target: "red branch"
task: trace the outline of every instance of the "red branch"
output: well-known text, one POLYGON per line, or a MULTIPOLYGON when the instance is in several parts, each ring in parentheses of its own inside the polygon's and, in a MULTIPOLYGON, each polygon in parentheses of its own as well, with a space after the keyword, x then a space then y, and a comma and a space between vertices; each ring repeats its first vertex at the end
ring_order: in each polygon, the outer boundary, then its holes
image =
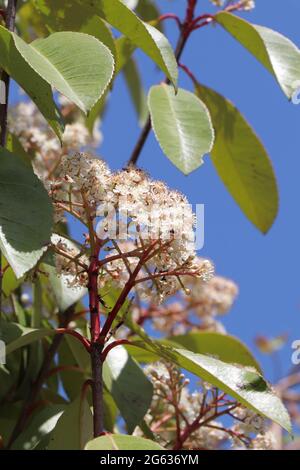
POLYGON ((165 14, 160 16, 158 19, 159 22, 161 22, 165 20, 170 19, 175 20, 179 28, 183 27, 182 26, 182 24, 178 16, 174 14, 170 13, 169 14, 165 14))
POLYGON ((101 355, 101 359, 103 363, 104 362, 109 352, 114 348, 120 345, 127 344, 132 344, 129 340, 123 339, 119 339, 121 340, 117 340, 109 344, 108 345, 103 351, 101 355))
POLYGON ((191 70, 185 65, 181 63, 179 63, 178 66, 186 73, 189 78, 193 81, 194 85, 197 85, 198 83, 196 78, 191 70))
POLYGON ((150 253, 154 247, 157 243, 157 241, 155 241, 146 249, 144 253, 132 274, 125 285, 123 289, 112 310, 108 316, 101 332, 99 339, 99 344, 104 344, 107 336, 116 317, 120 309, 126 301, 128 295, 133 287, 134 287, 136 278, 143 264, 147 259, 150 253))
POLYGON ((81 335, 81 334, 74 330, 69 329, 65 328, 59 328, 54 331, 58 334, 68 334, 74 337, 80 341, 83 345, 87 351, 89 354, 90 352, 90 348, 91 344, 89 340, 81 335))
POLYGON ((97 242, 94 249, 94 253, 92 253, 90 265, 88 270, 89 284, 88 282, 89 298, 89 305, 91 321, 91 334, 92 342, 97 342, 100 335, 100 327, 101 329, 100 320, 100 303, 98 295, 98 284, 99 264, 98 260, 101 244, 97 242))

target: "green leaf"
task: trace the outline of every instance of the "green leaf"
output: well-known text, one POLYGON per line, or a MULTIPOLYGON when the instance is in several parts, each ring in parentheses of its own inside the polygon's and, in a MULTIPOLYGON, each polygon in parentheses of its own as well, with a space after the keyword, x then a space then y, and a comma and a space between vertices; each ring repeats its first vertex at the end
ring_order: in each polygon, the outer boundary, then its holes
POLYGON ((127 63, 128 61, 131 57, 136 48, 133 44, 126 36, 123 36, 115 40, 116 50, 116 56, 117 60, 116 67, 116 74, 120 72, 127 63))
POLYGON ((0 152, 1 167, 0 171, 0 248, 18 278, 35 266, 47 248, 52 233, 53 215, 53 210, 51 202, 43 185, 31 169, 20 159, 1 147, 0 152))
POLYGON ((124 347, 118 346, 110 351, 104 363, 103 374, 105 386, 111 394, 126 423, 129 433, 132 433, 137 425, 142 421, 151 403, 153 391, 153 386, 137 363, 130 357, 124 347))
POLYGON ((129 58, 128 62, 126 64, 123 69, 124 76, 126 81, 129 92, 137 115, 138 117, 140 126, 143 126, 147 120, 148 114, 147 100, 145 92, 143 88, 138 68, 136 63, 133 58, 129 58))
MULTIPOLYGON (((195 353, 207 354, 224 362, 242 365, 254 368, 260 373, 262 373, 261 367, 246 346, 238 339, 232 336, 220 334, 220 333, 200 331, 196 333, 191 332, 184 335, 177 335, 169 337, 165 339, 157 340, 157 344, 174 347, 175 349, 179 345, 195 353)), ((135 359, 140 363, 148 363, 157 361, 159 359, 159 355, 150 351, 128 345, 126 348, 135 359)), ((131 340, 135 342, 136 337, 131 340)))
MULTIPOLYGON (((132 43, 125 35, 115 40, 115 58, 116 62, 115 71, 115 76, 125 67, 127 63, 130 59, 135 49, 135 47, 132 43)), ((105 112, 107 101, 109 94, 109 90, 107 90, 97 102, 93 107, 89 113, 86 119, 86 125, 89 131, 92 133, 94 128, 95 123, 97 118, 102 116, 105 112)))
POLYGON ((236 16, 226 12, 222 12, 215 15, 215 20, 219 23, 236 39, 265 66, 268 71, 274 75, 286 96, 290 99, 299 87, 300 67, 300 52, 295 44, 281 34, 266 27, 251 24, 236 16))
POLYGON ((66 341, 79 367, 84 371, 89 372, 90 368, 90 357, 82 343, 75 338, 68 335, 66 335, 66 341))
MULTIPOLYGON (((137 15, 144 21, 148 22, 152 22, 157 21, 161 14, 157 6, 153 0, 143 0, 138 3, 136 10, 137 15)), ((159 29, 163 31, 163 22, 159 22, 159 29)))
POLYGON ((113 26, 129 38, 135 45, 141 49, 157 64, 170 80, 176 89, 177 84, 178 70, 176 60, 172 49, 166 37, 155 28, 144 22, 133 12, 129 9, 119 0, 92 0, 88 3, 95 8, 96 12, 113 26))
POLYGON ((291 425, 290 418, 287 411, 282 402, 262 376, 255 371, 249 368, 235 366, 202 354, 196 354, 190 351, 183 349, 176 349, 175 354, 177 357, 178 364, 208 382, 224 391, 235 398, 247 407, 268 418, 280 425, 289 432, 291 432, 291 425))
MULTIPOLYGON (((2 440, 2 444, 4 448, 7 446, 10 437, 20 413, 20 407, 21 403, 10 403, 9 408, 7 405, 4 400, 4 403, 0 407, 0 433, 2 440)), ((1 383, 1 388, 0 397, 2 390, 2 379, 3 379, 0 374, 1 383)), ((0 368, 0 373, 1 375, 1 366, 0 368)), ((4 381, 3 384, 7 385, 4 381)))
POLYGON ((15 315, 17 319, 18 324, 25 327, 27 326, 27 322, 26 313, 25 311, 19 302, 17 296, 14 294, 12 294, 11 299, 15 315))
MULTIPOLYGON (((80 370, 70 370, 66 369, 61 371, 59 375, 64 389, 68 397, 71 401, 75 400, 81 391, 82 385, 86 379, 84 372, 80 370)), ((73 366, 78 367, 78 363, 66 339, 67 334, 63 339, 59 348, 58 355, 58 366, 73 366)))
POLYGON ((19 324, 5 321, 0 319, 0 338, 6 345, 6 353, 7 355, 24 346, 26 346, 47 336, 55 334, 55 330, 48 329, 44 328, 40 329, 36 329, 24 327, 19 324))
POLYGON ((164 450, 160 445, 154 442, 147 439, 125 435, 119 434, 108 434, 108 435, 94 439, 85 445, 85 450, 164 450))
POLYGON ((118 409, 111 395, 106 389, 105 386, 103 390, 104 412, 104 427, 107 431, 108 432, 114 432, 115 425, 119 414, 118 409))
MULTIPOLYGON (((48 5, 51 10, 51 14, 39 9, 39 2, 36 2, 35 8, 35 12, 39 17, 39 21, 44 24, 50 33, 69 31, 85 33, 93 36, 109 48, 114 57, 116 56, 116 49, 114 39, 111 31, 109 27, 99 16, 92 14, 87 14, 87 10, 85 6, 73 1, 68 3, 60 0, 46 0, 41 3, 48 5)), ((31 26, 36 30, 38 38, 46 35, 41 33, 35 22, 31 26)))
POLYGON ((57 405, 51 404, 51 406, 47 406, 39 412, 34 414, 25 429, 15 441, 12 446, 12 450, 32 450, 39 446, 41 442, 48 441, 50 434, 55 427, 64 410, 65 406, 63 405, 57 405))
POLYGON ((192 332, 187 334, 174 336, 167 338, 171 342, 177 344, 195 353, 198 353, 210 355, 217 359, 221 360, 224 362, 242 365, 255 368, 259 373, 263 373, 260 366, 250 351, 239 339, 232 336, 213 332, 200 332, 194 333, 192 332))
POLYGON ((47 450, 78 450, 83 449, 93 436, 93 417, 89 406, 87 400, 79 396, 69 405, 65 407, 65 410, 59 419, 51 434, 47 448, 47 450))
POLYGON ((152 124, 156 137, 163 151, 176 167, 186 175, 198 168, 203 162, 202 157, 211 150, 214 138, 214 134, 208 110, 201 100, 192 93, 182 89, 179 89, 177 96, 170 86, 164 84, 152 87, 149 93, 148 103, 150 111, 152 124))
POLYGON ((39 74, 34 71, 23 58, 17 49, 12 35, 13 34, 0 25, 0 66, 19 84, 35 103, 52 128, 59 138, 61 140, 63 132, 63 126, 60 114, 54 102, 51 87, 46 81, 41 78, 39 74))
POLYGON ((178 349, 171 346, 164 345, 150 338, 141 327, 131 322, 130 326, 133 331, 141 337, 142 341, 134 342, 135 345, 155 354, 166 360, 174 363, 201 378, 205 381, 226 392, 247 407, 277 423, 289 432, 291 432, 291 425, 290 418, 286 409, 282 402, 264 378, 252 367, 230 364, 215 358, 208 355, 200 354, 184 349, 178 349))
POLYGON ((91 35, 87 34, 72 32, 60 32, 52 34, 45 39, 38 39, 34 41, 29 45, 16 35, 14 35, 14 41, 19 52, 28 63, 42 78, 77 105, 83 112, 87 113, 101 96, 104 92, 111 80, 114 69, 114 62, 112 54, 107 47, 91 35))
MULTIPOLYGON (((113 35, 108 25, 98 15, 94 15, 85 22, 80 28, 80 32, 94 36, 96 38, 106 46, 108 47, 112 54, 115 60, 117 55, 116 46, 113 35)), ((72 18, 74 18, 74 14, 71 14, 72 18)))
POLYGON ((70 9, 74 16, 79 7, 81 12, 84 6, 86 17, 96 14, 101 17, 131 40, 133 44, 143 50, 162 70, 176 87, 177 82, 178 70, 176 60, 172 48, 165 36, 152 26, 145 23, 120 0, 34 0, 35 7, 46 17, 45 21, 49 21, 53 15, 53 11, 56 11, 56 16, 63 18, 70 9))
POLYGON ((210 89, 199 84, 196 89, 196 93, 204 102, 209 109, 216 135, 215 143, 211 153, 211 158, 219 176, 232 196, 250 221, 261 231, 265 233, 270 229, 278 212, 279 199, 276 180, 270 159, 264 147, 249 124, 235 106, 221 95, 210 89))

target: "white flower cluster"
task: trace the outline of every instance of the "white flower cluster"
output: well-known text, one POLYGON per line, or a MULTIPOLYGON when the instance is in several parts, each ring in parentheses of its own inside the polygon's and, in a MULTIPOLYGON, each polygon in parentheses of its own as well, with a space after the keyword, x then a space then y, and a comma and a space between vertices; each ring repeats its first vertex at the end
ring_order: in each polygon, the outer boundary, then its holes
MULTIPOLYGON (((253 0, 241 0, 237 2, 235 2, 239 4, 239 9, 242 9, 246 11, 251 10, 255 8, 255 1, 253 0)), ((210 0, 215 6, 219 7, 223 7, 225 3, 225 0, 210 0)), ((233 3, 232 1, 231 3, 233 3)))
POLYGON ((235 431, 237 431, 245 435, 258 434, 264 434, 265 430, 265 419, 258 415, 253 411, 241 406, 234 410, 233 414, 237 420, 237 422, 234 427, 235 431))
POLYGON ((204 282, 198 278, 184 278, 183 281, 185 288, 183 292, 183 297, 180 302, 175 301, 165 306, 153 309, 152 316, 155 328, 169 335, 180 334, 184 334, 191 330, 198 330, 215 331, 221 333, 225 333, 224 327, 218 319, 219 315, 223 315, 229 311, 238 293, 238 288, 234 282, 225 278, 218 276, 213 276, 213 266, 209 261, 198 258, 198 266, 202 265, 205 270, 211 277, 204 282))
POLYGON ((203 383, 199 384, 197 392, 189 391, 189 381, 176 366, 162 362, 158 362, 145 367, 145 372, 153 382, 154 392, 151 407, 145 419, 150 427, 158 437, 161 444, 172 446, 176 438, 176 422, 175 418, 176 408, 180 423, 180 429, 184 430, 187 424, 193 423, 198 419, 201 409, 203 414, 199 422, 199 426, 194 427, 193 431, 183 443, 183 449, 198 449, 215 450, 230 442, 235 449, 243 449, 248 448, 257 450, 274 448, 274 438, 270 432, 265 433, 264 426, 264 419, 253 412, 241 406, 232 411, 230 416, 233 421, 232 425, 228 424, 228 418, 225 425, 220 417, 216 418, 218 410, 213 404, 213 399, 208 399, 209 391, 214 391, 210 385, 203 383), (206 424, 201 426, 201 422, 206 424))
POLYGON ((194 238, 194 215, 186 198, 178 192, 170 190, 163 182, 151 180, 143 171, 131 168, 112 174, 104 162, 87 154, 78 153, 73 156, 67 155, 63 156, 59 170, 59 175, 50 192, 57 209, 61 211, 62 207, 69 209, 88 225, 88 218, 93 222, 99 238, 108 242, 105 248, 109 253, 100 274, 100 287, 110 280, 120 287, 124 286, 141 260, 142 255, 149 254, 142 259, 141 268, 136 278, 136 290, 141 297, 160 302, 183 286, 181 279, 192 275, 203 281, 208 281, 212 275, 212 265, 207 261, 199 263, 196 257, 194 238))
POLYGON ((55 241, 56 252, 56 256, 55 258, 57 274, 59 275, 63 275, 65 281, 68 287, 76 288, 82 286, 86 286, 88 282, 88 275, 85 269, 85 265, 86 267, 89 259, 83 254, 80 251, 76 246, 71 243, 66 243, 66 240, 55 235, 55 239, 53 236, 53 241, 55 241), (67 257, 63 255, 66 253, 67 257))
POLYGON ((215 331, 224 332, 223 326, 216 319, 217 316, 223 315, 229 311, 233 304, 238 294, 238 286, 232 281, 223 277, 215 276, 207 283, 198 283, 196 279, 189 279, 190 294, 186 297, 186 301, 190 310, 191 309, 201 319, 203 328, 215 331))

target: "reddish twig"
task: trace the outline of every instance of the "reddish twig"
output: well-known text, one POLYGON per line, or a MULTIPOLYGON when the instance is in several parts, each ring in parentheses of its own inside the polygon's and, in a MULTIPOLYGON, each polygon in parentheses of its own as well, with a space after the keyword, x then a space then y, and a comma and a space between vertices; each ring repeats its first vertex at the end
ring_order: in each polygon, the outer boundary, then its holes
POLYGON ((101 359, 103 363, 104 362, 109 352, 114 348, 121 345, 128 344, 126 345, 130 345, 132 344, 129 340, 123 339, 119 339, 121 340, 117 340, 108 344, 107 346, 103 351, 101 355, 101 359))
POLYGON ((66 328, 59 328, 55 330, 56 334, 67 334, 72 336, 79 340, 83 345, 84 346, 88 353, 90 353, 90 349, 91 345, 90 341, 79 333, 77 331, 66 328))
MULTIPOLYGON (((194 12, 197 4, 197 0, 188 0, 188 4, 184 21, 180 28, 180 35, 176 46, 175 53, 175 57, 177 61, 179 61, 187 41, 192 31, 190 28, 190 24, 191 24, 194 18, 194 12)), ((150 114, 143 128, 136 144, 130 158, 128 162, 128 166, 136 165, 137 162, 142 150, 151 130, 152 129, 150 114)), ((166 78, 165 83, 169 85, 170 80, 166 78)))
POLYGON ((155 240, 146 250, 141 257, 139 262, 125 285, 111 312, 109 314, 104 325, 99 338, 99 343, 104 344, 107 336, 118 313, 120 309, 126 301, 128 295, 133 287, 134 287, 136 278, 143 264, 147 259, 150 253, 157 243, 155 240))
POLYGON ((193 82, 194 85, 198 84, 198 82, 192 71, 185 65, 181 63, 178 64, 178 65, 187 75, 193 82))
POLYGON ((88 284, 89 298, 89 305, 91 320, 91 341, 96 343, 100 335, 100 327, 101 329, 100 320, 100 303, 98 295, 98 285, 99 265, 99 261, 98 261, 100 249, 100 243, 95 243, 94 251, 91 257, 90 265, 88 271, 88 276, 89 280, 88 284))
POLYGON ((161 15, 158 19, 159 22, 161 22, 165 20, 170 19, 175 20, 179 28, 183 27, 182 26, 182 24, 178 16, 174 14, 170 13, 169 14, 165 14, 161 15))

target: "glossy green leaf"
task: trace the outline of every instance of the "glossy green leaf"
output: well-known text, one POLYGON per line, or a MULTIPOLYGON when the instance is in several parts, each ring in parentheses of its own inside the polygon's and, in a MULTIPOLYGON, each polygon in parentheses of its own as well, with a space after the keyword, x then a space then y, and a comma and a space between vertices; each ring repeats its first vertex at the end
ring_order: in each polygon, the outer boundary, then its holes
MULTIPOLYGON (((0 434, 2 439, 2 443, 3 447, 7 446, 9 439, 14 428, 20 412, 20 403, 12 403, 8 408, 7 404, 3 403, 0 407, 0 434)), ((3 377, 1 377, 1 365, 0 368, 0 372, 1 386, 0 397, 2 390, 3 386, 2 385, 2 381, 3 377)))
POLYGON ((139 335, 142 341, 134 342, 135 345, 151 352, 168 361, 172 362, 185 369, 232 396, 239 402, 247 407, 279 424, 290 433, 291 431, 291 423, 287 410, 272 388, 262 376, 252 367, 227 363, 209 355, 199 354, 193 352, 186 349, 180 349, 170 346, 164 345, 157 341, 151 339, 141 327, 131 322, 131 327, 134 332, 139 335))
POLYGON ((55 334, 55 330, 45 328, 37 329, 24 327, 19 324, 0 320, 0 338, 6 345, 6 355, 10 354, 20 348, 28 345, 34 342, 51 335, 55 334))
POLYGON ((119 413, 118 409, 110 393, 110 392, 107 391, 105 387, 104 388, 103 392, 104 410, 104 426, 107 431, 113 433, 114 431, 115 425, 117 422, 118 417, 119 413))
POLYGON ((86 288, 80 286, 78 287, 72 287, 68 282, 71 276, 65 275, 58 275, 55 268, 49 265, 43 265, 43 269, 48 273, 50 282, 54 295, 57 305, 61 312, 65 311, 72 305, 76 303, 86 294, 87 290, 86 288))
MULTIPOLYGON (((119 434, 108 434, 107 436, 99 437, 87 443, 85 450, 136 450, 157 450, 159 451, 164 450, 160 445, 150 440, 142 438, 119 434)), ((99 458, 101 459, 101 455, 99 458)))
POLYGON ((176 349, 175 353, 177 357, 178 364, 198 376, 231 395, 247 407, 268 418, 280 425, 289 432, 291 432, 291 424, 289 415, 281 400, 276 394, 266 380, 252 368, 237 366, 220 361, 212 357, 201 354, 197 354, 184 349, 176 349))
POLYGON ((81 370, 88 372, 90 371, 90 357, 82 343, 75 338, 68 335, 66 335, 66 341, 77 363, 81 370))
POLYGON ((84 448, 87 443, 93 438, 93 417, 88 403, 86 399, 82 399, 81 395, 69 405, 65 406, 65 410, 58 420, 56 425, 51 434, 47 448, 47 450, 79 450, 84 448))
MULTIPOLYGON (((143 0, 138 3, 136 10, 137 15, 144 21, 154 23, 152 22, 157 22, 158 18, 160 17, 161 13, 156 4, 155 1, 151 0, 143 0)), ((159 22, 158 26, 160 30, 163 30, 163 22, 159 22)))
POLYGON ((192 93, 182 89, 179 89, 177 96, 170 86, 164 84, 152 87, 149 93, 148 103, 150 111, 153 130, 160 145, 163 151, 177 168, 187 175, 203 164, 202 158, 204 154, 209 153, 212 147, 214 138, 214 134, 208 110, 201 100, 192 93))
MULTIPOLYGON (((200 331, 198 332, 192 332, 182 335, 177 335, 169 337, 165 339, 157 340, 157 344, 175 347, 181 346, 195 353, 198 353, 210 355, 224 362, 246 366, 255 368, 260 373, 262 373, 261 367, 247 347, 236 337, 213 332, 200 331)), ((158 360, 159 356, 147 350, 148 351, 128 345, 126 348, 138 362, 143 363, 153 362, 158 360)))
POLYGON ((182 335, 178 335, 167 338, 171 342, 177 344, 195 353, 198 353, 210 355, 224 362, 246 366, 255 368, 260 373, 262 373, 261 367, 247 347, 236 337, 213 332, 207 332, 193 332, 182 335))
POLYGON ((115 58, 116 50, 113 35, 109 26, 98 16, 90 12, 85 5, 75 0, 66 1, 62 0, 32 0, 29 5, 20 8, 21 18, 27 17, 27 27, 31 27, 36 33, 38 37, 44 37, 51 33, 69 31, 85 33, 93 36, 108 47, 115 58), (41 31, 41 25, 45 28, 41 31))
POLYGON ((167 39, 160 31, 146 23, 145 23, 119 0, 91 0, 89 3, 94 6, 96 12, 117 29, 129 38, 134 44, 145 52, 162 70, 176 88, 177 84, 178 72, 176 60, 172 49, 167 39))
POLYGON ((23 89, 35 103, 54 131, 61 140, 63 132, 62 119, 54 102, 51 88, 49 84, 44 80, 27 63, 17 49, 15 44, 13 35, 7 30, 4 27, 0 26, 0 65, 23 89))
POLYGON ((300 51, 294 43, 281 34, 266 27, 255 25, 247 22, 247 21, 227 12, 220 12, 215 17, 216 21, 220 24, 251 53, 265 66, 268 71, 274 75, 286 96, 291 99, 295 91, 299 88, 300 72, 300 51))
POLYGON ((123 69, 123 71, 127 86, 138 118, 140 126, 144 125, 147 119, 148 115, 147 98, 142 84, 141 79, 137 65, 133 58, 129 58, 128 62, 126 64, 123 69))
MULTIPOLYGON (((135 47, 132 43, 125 35, 115 40, 115 58, 116 62, 115 71, 115 76, 124 68, 135 50, 135 47)), ((86 119, 86 126, 92 134, 94 127, 95 123, 98 117, 100 117, 104 114, 109 96, 109 90, 106 91, 93 107, 89 113, 86 119)))
POLYGON ((211 157, 218 174, 230 193, 247 217, 261 232, 266 233, 272 225, 278 212, 279 199, 276 180, 270 159, 264 147, 251 127, 236 107, 228 100, 209 88, 199 85, 196 89, 196 93, 204 102, 209 109, 216 135, 214 147, 211 152, 211 157))
POLYGON ((165 36, 152 26, 145 23, 131 10, 120 0, 33 0, 36 7, 46 18, 46 22, 53 14, 53 9, 58 17, 65 16, 70 9, 75 16, 76 9, 84 7, 87 17, 95 14, 98 15, 129 38, 135 46, 143 50, 163 71, 174 85, 175 87, 177 83, 178 70, 176 60, 172 48, 165 36))
POLYGON ((55 427, 64 410, 64 405, 53 405, 48 406, 33 415, 25 429, 15 441, 12 446, 12 450, 31 450, 35 449, 43 442, 48 442, 50 434, 55 427))
POLYGON ((29 44, 25 43, 20 37, 14 34, 14 41, 19 52, 28 63, 42 78, 77 105, 85 113, 89 111, 104 92, 112 78, 114 67, 114 60, 112 55, 108 48, 94 37, 88 34, 73 32, 59 32, 52 34, 45 39, 38 39, 29 44))
POLYGON ((130 357, 124 347, 118 346, 110 351, 104 364, 103 374, 105 386, 111 394, 126 423, 129 433, 132 433, 137 425, 142 421, 151 403, 153 391, 153 386, 137 363, 130 357))
POLYGON ((120 72, 127 63, 132 56, 132 55, 136 48, 133 44, 126 36, 123 36, 115 40, 116 50, 116 56, 117 60, 116 67, 116 74, 120 72))
POLYGON ((67 368, 61 371, 59 375, 64 389, 68 398, 72 401, 80 394, 82 386, 87 377, 85 375, 84 371, 80 369, 79 365, 70 347, 70 343, 67 340, 67 336, 66 334, 62 341, 58 351, 58 366, 67 366, 67 368), (68 371, 68 367, 74 367, 77 369, 69 370, 68 371))
POLYGON ((35 266, 47 248, 52 233, 53 215, 53 210, 51 202, 43 185, 31 169, 19 158, 15 155, 2 148, 0 151, 1 164, 0 169, 0 248, 18 278, 35 266))
MULTIPOLYGON (((92 35, 109 48, 115 60, 117 55, 116 47, 113 35, 110 28, 105 21, 103 21, 98 15, 94 15, 82 24, 81 29, 80 27, 80 32, 92 35)), ((74 17, 74 14, 71 15, 74 17)))

